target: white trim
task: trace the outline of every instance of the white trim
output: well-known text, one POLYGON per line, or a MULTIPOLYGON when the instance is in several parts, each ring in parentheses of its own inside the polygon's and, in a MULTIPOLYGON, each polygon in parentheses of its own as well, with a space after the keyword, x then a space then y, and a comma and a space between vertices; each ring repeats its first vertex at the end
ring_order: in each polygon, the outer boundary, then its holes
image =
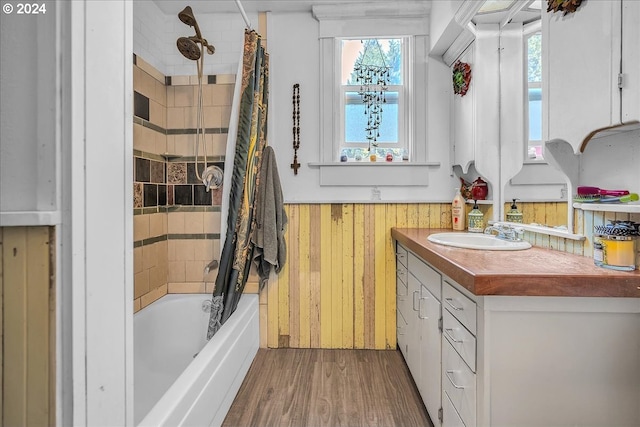
POLYGON ((424 166, 415 165, 411 170, 404 164, 404 172, 392 178, 386 175, 380 176, 379 164, 367 164, 368 168, 353 169, 354 163, 344 163, 336 165, 341 138, 341 121, 333 119, 343 112, 335 110, 341 105, 340 98, 339 39, 353 37, 363 38, 408 37, 409 55, 405 55, 405 65, 412 64, 413 69, 405 68, 410 77, 404 84, 407 89, 405 102, 413 107, 405 109, 405 133, 411 161, 419 164, 427 162, 427 119, 421 120, 417 118, 427 118, 427 84, 419 93, 414 82, 427 82, 428 40, 428 6, 398 10, 384 5, 360 5, 356 7, 352 5, 313 6, 314 17, 319 20, 320 64, 320 143, 319 147, 320 185, 343 185, 347 182, 353 185, 427 185, 428 174, 424 166))
POLYGON ((333 21, 361 19, 393 18, 403 20, 408 18, 425 17, 427 16, 431 8, 430 2, 422 2, 415 4, 410 4, 394 2, 387 3, 353 3, 331 4, 320 4, 312 6, 312 13, 315 19, 319 21, 333 21))
POLYGON ((9 226, 34 226, 59 225, 61 222, 61 212, 57 210, 53 211, 36 211, 14 212, 0 212, 0 227, 9 226))
POLYGON ((320 186, 428 186, 429 169, 433 167, 441 167, 439 162, 427 163, 381 162, 361 162, 337 163, 333 162, 321 163, 309 163, 309 167, 317 167, 320 171, 320 186))
POLYGON ((71 61, 64 64, 63 86, 62 151, 62 215, 59 282, 62 322, 59 332, 62 336, 62 391, 57 399, 64 399, 61 425, 133 425, 133 368, 132 364, 133 284, 132 133, 132 2, 128 0, 107 2, 70 2, 67 9, 70 20, 63 29, 62 54, 71 61), (72 376, 72 391, 65 381, 72 376))

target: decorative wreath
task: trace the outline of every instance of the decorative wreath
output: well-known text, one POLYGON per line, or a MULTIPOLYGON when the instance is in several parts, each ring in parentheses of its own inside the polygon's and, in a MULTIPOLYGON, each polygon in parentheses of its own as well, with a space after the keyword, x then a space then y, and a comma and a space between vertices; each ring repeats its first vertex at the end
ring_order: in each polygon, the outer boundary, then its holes
POLYGON ((563 16, 569 13, 574 13, 581 4, 583 0, 548 0, 548 5, 547 12, 557 12, 559 11, 564 12, 563 16))
POLYGON ((471 68, 470 64, 462 62, 459 60, 453 65, 453 83, 454 93, 463 96, 467 93, 471 80, 471 68))

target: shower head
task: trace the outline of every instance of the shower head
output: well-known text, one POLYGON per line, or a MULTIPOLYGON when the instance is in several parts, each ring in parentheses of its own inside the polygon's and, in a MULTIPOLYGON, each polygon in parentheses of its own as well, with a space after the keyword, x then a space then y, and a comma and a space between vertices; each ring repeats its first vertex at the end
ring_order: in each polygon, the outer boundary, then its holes
POLYGON ((178 15, 179 19, 184 23, 190 26, 195 26, 196 22, 192 9, 190 6, 186 6, 178 15))
POLYGON ((194 39, 190 37, 181 37, 177 39, 177 47, 181 54, 188 59, 193 60, 198 60, 201 56, 201 51, 199 47, 194 39))
POLYGON ((192 10, 190 6, 186 6, 178 15, 179 19, 184 23, 194 28, 196 32, 196 36, 186 37, 180 37, 177 41, 177 46, 182 55, 191 60, 198 60, 202 55, 202 51, 198 44, 198 43, 202 45, 202 49, 206 49, 208 54, 212 54, 216 51, 213 46, 208 44, 207 40, 203 38, 192 10))
POLYGON ((196 20, 192 10, 190 6, 186 6, 178 15, 179 19, 184 23, 195 28, 197 38, 201 38, 201 34, 196 20))

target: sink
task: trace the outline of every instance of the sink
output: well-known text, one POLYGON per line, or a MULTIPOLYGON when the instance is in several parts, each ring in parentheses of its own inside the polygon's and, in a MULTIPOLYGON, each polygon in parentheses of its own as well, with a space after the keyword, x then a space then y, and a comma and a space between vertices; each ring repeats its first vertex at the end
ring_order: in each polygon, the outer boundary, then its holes
POLYGON ((525 241, 510 241, 497 238, 493 235, 472 233, 456 232, 446 232, 444 233, 437 233, 429 235, 427 238, 431 242, 447 246, 471 249, 484 250, 522 250, 531 248, 531 244, 525 241))

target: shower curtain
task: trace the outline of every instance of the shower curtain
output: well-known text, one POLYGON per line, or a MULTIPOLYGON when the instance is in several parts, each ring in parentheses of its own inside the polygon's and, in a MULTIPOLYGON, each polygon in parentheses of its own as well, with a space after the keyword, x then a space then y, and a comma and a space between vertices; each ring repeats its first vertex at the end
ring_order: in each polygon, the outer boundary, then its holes
POLYGON ((268 56, 260 42, 260 36, 254 31, 245 30, 238 128, 229 196, 229 210, 227 218, 227 229, 214 289, 207 338, 211 338, 234 311, 243 291, 249 271, 254 247, 250 240, 253 222, 256 180, 266 139, 268 87, 268 56))

